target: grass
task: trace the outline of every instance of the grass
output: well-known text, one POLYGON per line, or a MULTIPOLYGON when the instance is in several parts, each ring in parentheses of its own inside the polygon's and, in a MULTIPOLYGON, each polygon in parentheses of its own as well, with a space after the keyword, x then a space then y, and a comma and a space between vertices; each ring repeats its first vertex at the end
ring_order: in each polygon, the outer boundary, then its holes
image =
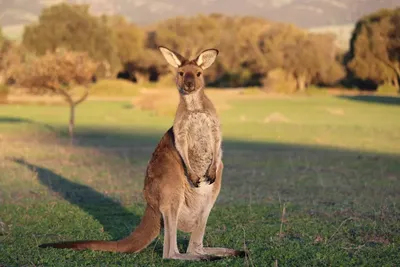
POLYGON ((377 92, 378 94, 383 96, 386 95, 395 95, 399 93, 399 89, 392 85, 388 84, 383 84, 385 85, 380 85, 377 90, 377 92))
MULTIPOLYGON (((227 92, 224 102, 217 98, 222 96, 209 91, 213 100, 226 106, 220 112, 224 137, 223 147, 225 167, 222 190, 207 224, 205 242, 206 246, 222 246, 249 250, 249 257, 226 259, 212 263, 202 262, 183 263, 171 260, 162 260, 162 234, 142 253, 129 255, 102 252, 38 249, 37 244, 61 240, 94 239, 117 239, 126 236, 139 222, 144 210, 142 195, 143 179, 147 163, 159 139, 172 123, 172 115, 157 115, 157 111, 138 109, 132 102, 88 101, 77 109, 77 146, 69 147, 66 138, 67 107, 62 105, 0 105, 0 265, 13 266, 262 266, 399 266, 400 224, 399 216, 400 194, 400 102, 398 98, 371 97, 367 98, 322 96, 308 97, 267 97, 262 94, 232 96, 227 92)), ((188 244, 189 234, 179 233, 179 248, 183 252, 188 244)))
POLYGON ((107 80, 101 80, 96 83, 92 86, 91 91, 92 95, 99 96, 111 96, 130 97, 138 95, 140 87, 136 85, 128 81, 127 81, 120 79, 109 79, 107 80))

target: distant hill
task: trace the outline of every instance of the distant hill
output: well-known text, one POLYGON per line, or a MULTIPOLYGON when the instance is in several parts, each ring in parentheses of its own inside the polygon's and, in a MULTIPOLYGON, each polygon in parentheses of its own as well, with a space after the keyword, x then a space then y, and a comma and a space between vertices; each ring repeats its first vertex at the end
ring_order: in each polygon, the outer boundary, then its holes
MULTIPOLYGON (((63 2, 89 4, 93 13, 100 14, 121 14, 127 17, 132 22, 143 25, 153 23, 168 18, 185 15, 194 15, 200 13, 222 13, 232 15, 248 15, 262 17, 271 20, 292 23, 304 28, 312 28, 317 31, 328 29, 332 30, 338 25, 351 25, 362 16, 382 8, 393 8, 399 5, 396 0, 184 0, 67 0, 63 2)), ((0 0, 0 23, 5 29, 5 33, 10 33, 16 39, 22 31, 20 26, 35 21, 42 8, 64 0, 0 0)))

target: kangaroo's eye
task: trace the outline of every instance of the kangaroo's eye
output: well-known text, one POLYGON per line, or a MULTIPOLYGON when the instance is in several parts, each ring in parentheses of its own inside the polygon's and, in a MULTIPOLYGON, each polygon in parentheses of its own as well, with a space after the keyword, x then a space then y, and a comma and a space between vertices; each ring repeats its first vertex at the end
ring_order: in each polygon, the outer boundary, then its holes
POLYGON ((198 72, 197 75, 197 77, 200 77, 201 76, 201 72, 198 72))
POLYGON ((179 75, 182 76, 184 75, 184 72, 179 72, 179 75))

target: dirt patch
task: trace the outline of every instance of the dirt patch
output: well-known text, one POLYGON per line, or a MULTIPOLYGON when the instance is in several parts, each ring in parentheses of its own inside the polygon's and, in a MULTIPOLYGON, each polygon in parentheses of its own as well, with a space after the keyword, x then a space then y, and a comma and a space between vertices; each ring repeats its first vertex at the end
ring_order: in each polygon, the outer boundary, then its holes
MULTIPOLYGON (((150 89, 144 88, 139 91, 139 95, 133 98, 132 104, 139 109, 155 111, 158 115, 168 115, 172 116, 175 114, 176 108, 179 102, 179 96, 176 88, 164 88, 150 89)), ((233 100, 277 98, 292 98, 289 96, 280 94, 266 93, 258 90, 250 94, 244 93, 246 89, 220 89, 210 88, 205 90, 206 95, 208 96, 215 106, 218 112, 230 109, 231 105, 228 103, 233 100)), ((282 115, 280 116, 276 114, 272 114, 271 121, 288 122, 289 120, 282 115)), ((249 119, 240 117, 239 121, 246 121, 249 119)))
POLYGON ((320 243, 324 242, 325 238, 323 236, 319 235, 317 235, 314 240, 315 245, 316 243, 320 243))
POLYGON ((137 97, 133 98, 132 101, 133 106, 141 110, 154 111, 159 115, 163 115, 172 116, 175 112, 179 99, 178 92, 174 91, 170 89, 142 89, 137 97))
POLYGON ((339 108, 325 108, 325 110, 329 113, 333 115, 343 116, 345 113, 343 109, 339 108))
POLYGON ((381 244, 386 245, 390 244, 390 242, 386 237, 379 235, 368 235, 364 236, 365 243, 381 244))
POLYGON ((265 117, 263 122, 266 123, 280 122, 289 123, 290 121, 287 117, 282 114, 278 112, 273 112, 275 113, 272 113, 266 117, 265 117))
MULTIPOLYGON (((179 95, 177 90, 173 88, 169 88, 165 89, 144 89, 140 90, 140 95, 132 99, 132 104, 139 109, 146 110, 155 111, 159 115, 165 115, 172 116, 175 114, 177 106, 179 102, 179 95)), ((225 90, 210 90, 206 90, 206 94, 210 99, 213 103, 218 111, 229 109, 230 105, 227 103, 233 96, 238 94, 231 91, 225 90)))
POLYGON ((241 122, 245 122, 247 119, 245 115, 241 115, 239 118, 239 119, 241 122))

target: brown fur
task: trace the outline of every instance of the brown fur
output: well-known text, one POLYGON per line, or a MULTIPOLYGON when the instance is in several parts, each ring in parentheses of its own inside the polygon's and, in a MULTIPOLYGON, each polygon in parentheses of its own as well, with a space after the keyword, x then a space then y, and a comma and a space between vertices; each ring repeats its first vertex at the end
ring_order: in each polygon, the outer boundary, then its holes
POLYGON ((143 192, 147 205, 144 215, 140 224, 127 238, 117 241, 81 241, 45 244, 40 247, 69 248, 80 250, 85 249, 131 253, 140 251, 147 247, 159 234, 163 221, 164 227, 164 237, 163 258, 190 260, 205 260, 214 259, 225 256, 243 256, 245 252, 223 248, 203 248, 203 239, 208 216, 220 191, 223 168, 221 146, 221 137, 219 120, 212 102, 208 99, 204 92, 204 80, 202 76, 203 70, 210 66, 218 55, 218 50, 205 50, 194 60, 189 61, 178 54, 164 47, 159 47, 167 61, 177 69, 176 83, 180 94, 180 100, 173 126, 164 135, 153 153, 147 168, 143 192), (192 233, 186 255, 178 251, 176 234, 178 229, 182 231, 192 233))

